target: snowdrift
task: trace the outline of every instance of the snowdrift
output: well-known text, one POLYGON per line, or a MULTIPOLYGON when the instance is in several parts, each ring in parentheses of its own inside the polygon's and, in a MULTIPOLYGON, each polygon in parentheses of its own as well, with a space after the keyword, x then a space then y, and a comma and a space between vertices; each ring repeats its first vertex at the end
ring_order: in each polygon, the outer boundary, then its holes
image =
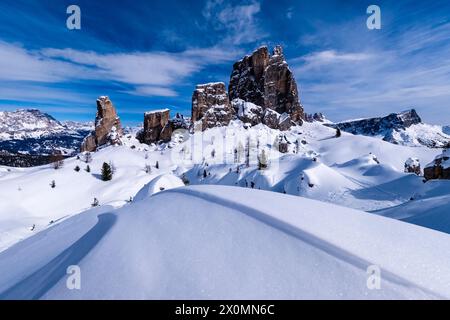
POLYGON ((450 247, 449 235, 380 216, 307 199, 270 192, 222 186, 195 186, 174 189, 157 193, 153 196, 117 209, 102 207, 74 216, 0 253, 0 299, 7 299, 132 299, 309 299, 450 298, 450 280, 448 254, 450 247), (79 265, 81 272, 81 290, 69 290, 66 286, 67 277, 65 270, 69 264, 79 265), (381 268, 381 290, 367 289, 367 267, 375 264, 381 268))

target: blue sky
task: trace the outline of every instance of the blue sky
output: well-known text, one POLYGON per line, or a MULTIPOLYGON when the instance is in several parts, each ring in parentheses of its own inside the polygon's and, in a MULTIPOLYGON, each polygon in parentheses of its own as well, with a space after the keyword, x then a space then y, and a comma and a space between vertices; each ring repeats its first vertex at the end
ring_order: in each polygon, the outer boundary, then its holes
POLYGON ((450 125, 450 1, 370 1, 318 0, 314 1, 264 0, 231 1, 221 0, 151 0, 116 1, 58 0, 1 0, 0 5, 0 110, 13 110, 20 107, 35 107, 54 115, 57 119, 92 120, 95 114, 95 98, 100 95, 110 95, 124 123, 134 124, 142 121, 144 111, 168 106, 174 112, 190 113, 191 95, 196 84, 214 81, 228 82, 233 62, 262 45, 283 44, 287 60, 298 82, 301 100, 307 112, 321 112, 334 121, 385 114, 415 107, 426 122, 450 125), (81 30, 67 30, 66 25, 66 7, 76 3, 81 9, 81 30), (367 6, 375 4, 381 8, 382 30, 370 30, 366 28, 367 6))

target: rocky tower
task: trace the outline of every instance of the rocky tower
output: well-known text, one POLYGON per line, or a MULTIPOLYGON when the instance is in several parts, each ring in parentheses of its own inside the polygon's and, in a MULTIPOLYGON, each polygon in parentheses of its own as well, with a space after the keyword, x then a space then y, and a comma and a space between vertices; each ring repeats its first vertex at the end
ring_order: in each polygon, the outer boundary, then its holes
POLYGON ((201 120, 202 122, 202 130, 209 128, 228 125, 234 115, 234 110, 231 105, 226 90, 225 84, 221 82, 217 83, 212 83, 197 85, 192 97, 192 123, 201 120))
POLYGON ((142 143, 147 143, 147 144, 159 142, 159 141, 166 142, 171 140, 172 131, 172 127, 169 121, 170 119, 170 109, 163 109, 161 110, 156 110, 144 113, 144 128, 140 139, 142 143))
POLYGON ((110 99, 106 96, 102 96, 97 99, 97 112, 95 120, 95 130, 85 138, 81 146, 81 151, 95 151, 98 147, 106 144, 110 142, 115 144, 120 143, 120 137, 122 134, 122 130, 120 120, 116 112, 116 110, 110 99))
POLYGON ((297 123, 301 123, 304 118, 304 113, 303 108, 299 101, 299 95, 296 82, 292 73, 284 57, 283 51, 281 47, 277 46, 274 50, 272 55, 269 55, 267 47, 261 47, 252 54, 235 63, 233 69, 230 79, 229 90, 229 96, 230 100, 239 99, 249 102, 267 109, 273 110, 280 114, 285 113, 289 115, 291 120, 297 123))

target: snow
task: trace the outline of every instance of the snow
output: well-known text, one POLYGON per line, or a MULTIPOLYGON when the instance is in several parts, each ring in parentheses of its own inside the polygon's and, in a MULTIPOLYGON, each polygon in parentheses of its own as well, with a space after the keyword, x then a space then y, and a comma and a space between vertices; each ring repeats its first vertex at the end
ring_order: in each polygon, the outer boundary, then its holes
POLYGON ((405 163, 405 166, 412 167, 416 167, 420 166, 420 160, 416 158, 411 158, 411 157, 407 159, 405 163))
POLYGON ((162 108, 164 109, 158 109, 150 111, 145 112, 145 115, 148 115, 157 113, 161 113, 171 111, 167 108, 162 108))
POLYGON ((414 195, 416 187, 423 184, 421 177, 404 174, 404 161, 411 157, 417 158, 424 163, 430 162, 436 155, 436 151, 425 147, 412 148, 389 143, 373 137, 357 136, 343 132, 342 137, 334 138, 335 130, 316 123, 306 123, 301 127, 295 127, 283 134, 290 143, 288 153, 283 155, 277 151, 274 142, 279 140, 280 133, 261 124, 245 130, 240 121, 233 121, 228 127, 216 128, 178 139, 166 144, 151 146, 140 144, 134 137, 135 132, 126 133, 122 139, 123 145, 104 148, 92 154, 91 172, 87 173, 83 155, 65 160, 63 168, 56 170, 49 166, 45 166, 26 169, 12 168, 0 172, 0 251, 48 227, 50 222, 71 216, 89 209, 95 196, 102 205, 122 206, 145 185, 160 175, 173 174, 180 178, 183 174, 191 185, 210 184, 249 187, 254 183, 254 188, 306 197, 367 211, 386 209, 407 202, 414 195), (99 179, 102 162, 112 162, 117 170, 112 181, 104 182, 99 179), (269 161, 268 170, 257 170, 257 157, 264 148, 269 161), (245 166, 245 148, 248 136, 251 141, 250 167, 245 166), (233 162, 235 148, 240 150, 238 163, 233 162), (298 143, 298 154, 295 141, 305 140, 306 144, 298 143), (56 183, 55 189, 48 186, 53 179, 56 183), (146 166, 151 166, 151 174, 146 173, 146 166), (80 172, 73 171, 77 165, 81 168, 80 172), (30 226, 36 225, 35 231, 30 232, 30 226), (379 164, 372 160, 375 154, 379 164), (160 169, 154 168, 158 160, 160 169), (258 140, 260 151, 256 150, 258 140), (215 159, 210 155, 215 151, 215 159), (204 169, 208 175, 203 177, 204 169))
POLYGON ((442 180, 423 183, 423 177, 404 173, 405 161, 431 162, 439 151, 423 146, 396 145, 374 137, 353 135, 343 132, 341 137, 335 138, 336 130, 315 122, 293 127, 288 131, 281 132, 260 124, 247 129, 238 119, 227 126, 181 136, 168 143, 150 146, 137 142, 133 129, 122 136, 122 145, 105 147, 94 153, 89 164, 84 162, 84 154, 65 160, 63 168, 56 170, 51 165, 31 168, 0 168, 0 297, 41 298, 217 298, 434 298, 449 297, 448 258, 450 223, 450 185, 442 180), (83 271, 83 291, 68 291, 65 286, 66 264, 78 264, 83 271), (372 264, 379 265, 383 271, 382 290, 368 290, 366 268, 372 264), (112 181, 104 182, 99 178, 103 162, 113 164, 116 169, 112 181), (263 149, 268 159, 268 169, 259 170, 257 160, 263 149), (288 154, 277 152, 280 136, 288 142, 288 154), (245 158, 247 143, 250 149, 249 166, 245 158), (94 198, 98 199, 100 207, 90 208, 94 198), (57 185, 54 189, 49 184, 53 179, 57 185), (92 172, 84 171, 88 164, 92 172))
POLYGON ((147 184, 138 192, 134 198, 134 201, 142 200, 152 195, 162 191, 180 187, 185 186, 182 180, 176 176, 172 174, 164 174, 155 178, 147 184))
POLYGON ((443 181, 428 181, 427 183, 417 186, 411 200, 396 206, 377 211, 374 213, 395 219, 401 220, 450 234, 450 181, 443 181))
POLYGON ((420 123, 421 124, 415 124, 403 130, 394 131, 392 134, 393 140, 403 145, 412 146, 416 146, 421 144, 430 145, 430 146, 434 144, 435 146, 441 148, 446 146, 450 139, 450 136, 444 133, 442 126, 424 124, 420 123))
POLYGON ((198 186, 169 190, 119 209, 92 210, 62 222, 47 231, 45 236, 39 234, 0 254, 0 298, 82 299, 294 299, 307 298, 341 299, 442 298, 450 296, 450 279, 446 254, 450 248, 448 235, 383 217, 316 201, 269 192, 231 187, 209 186, 198 186), (68 264, 78 264, 82 273, 81 290, 67 290, 65 269, 68 264), (378 265, 382 271, 382 286, 380 290, 369 290, 366 285, 367 278, 366 269, 372 265, 378 265), (63 237, 63 243, 54 241, 63 237), (420 242, 410 241, 419 238, 420 242))
POLYGON ((437 155, 433 161, 426 165, 426 168, 433 167, 437 164, 441 166, 442 168, 446 169, 450 168, 450 150, 448 149, 443 149, 441 154, 437 155))

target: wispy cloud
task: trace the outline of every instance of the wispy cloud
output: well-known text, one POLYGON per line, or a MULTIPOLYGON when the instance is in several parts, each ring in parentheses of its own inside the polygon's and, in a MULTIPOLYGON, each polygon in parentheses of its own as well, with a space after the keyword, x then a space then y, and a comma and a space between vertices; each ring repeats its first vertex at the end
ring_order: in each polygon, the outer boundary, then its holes
MULTIPOLYGON (((225 50, 217 46, 210 48, 191 48, 178 53, 158 52, 142 52, 102 54, 91 51, 83 51, 72 49, 60 49, 46 48, 39 50, 28 50, 19 45, 0 42, 0 80, 9 81, 28 81, 48 83, 59 83, 86 80, 96 80, 121 83, 135 86, 133 90, 128 91, 129 94, 168 97, 178 96, 175 87, 181 83, 188 77, 201 70, 207 65, 218 64, 235 59, 239 51, 233 50, 225 50)), ((2 90, 3 97, 8 93, 2 90)))
POLYGON ((57 82, 62 81, 70 77, 78 77, 83 78, 87 76, 92 76, 89 70, 82 67, 61 61, 55 60, 45 56, 39 51, 33 51, 27 50, 20 46, 3 42, 0 42, 0 73, 0 80, 15 81, 22 81, 57 82))
POLYGON ((313 69, 334 64, 350 63, 366 61, 372 59, 374 56, 368 53, 352 53, 338 52, 335 50, 325 50, 311 53, 291 60, 295 64, 299 63, 301 66, 297 68, 297 72, 302 72, 313 69))
POLYGON ((156 96, 161 97, 174 97, 178 96, 178 93, 170 88, 154 86, 138 86, 133 90, 123 91, 126 93, 133 95, 143 96, 150 97, 156 96))
POLYGON ((445 53, 450 51, 450 23, 403 26, 404 30, 395 32, 391 29, 384 32, 365 34, 365 29, 359 28, 360 21, 352 21, 339 26, 333 26, 333 30, 320 30, 311 37, 302 37, 302 43, 306 46, 316 45, 322 49, 296 58, 293 62, 293 70, 301 86, 303 102, 309 111, 322 110, 335 120, 343 120, 348 117, 371 116, 394 112, 407 108, 414 107, 420 111, 427 122, 442 123, 442 118, 435 117, 436 110, 450 107, 450 57, 445 53), (341 36, 347 34, 347 39, 341 36), (367 39, 363 43, 360 39, 367 39))
POLYGON ((255 1, 234 5, 228 2, 221 0, 208 0, 203 10, 203 15, 210 23, 216 31, 224 32, 225 36, 222 42, 238 45, 255 42, 268 36, 268 34, 264 31, 260 25, 260 22, 257 16, 261 11, 261 5, 259 2, 255 1))

